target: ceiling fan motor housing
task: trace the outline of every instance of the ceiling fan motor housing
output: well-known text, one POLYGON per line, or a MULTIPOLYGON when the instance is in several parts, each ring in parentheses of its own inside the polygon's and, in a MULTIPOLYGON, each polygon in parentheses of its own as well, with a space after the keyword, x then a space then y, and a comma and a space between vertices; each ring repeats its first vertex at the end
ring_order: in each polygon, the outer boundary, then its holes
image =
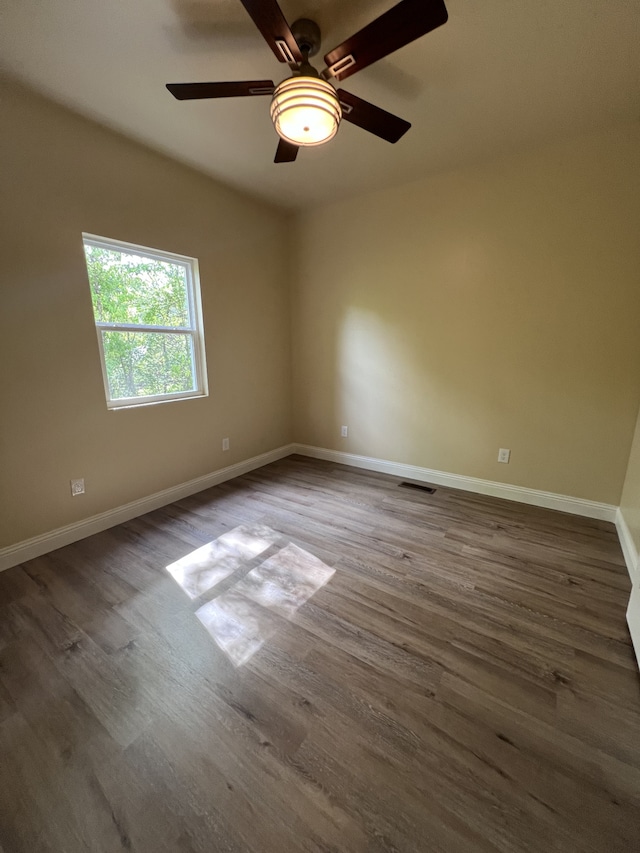
POLYGON ((313 21, 309 19, 303 18, 295 21, 291 27, 291 31, 301 51, 309 57, 316 55, 320 49, 321 39, 321 32, 319 26, 313 21))

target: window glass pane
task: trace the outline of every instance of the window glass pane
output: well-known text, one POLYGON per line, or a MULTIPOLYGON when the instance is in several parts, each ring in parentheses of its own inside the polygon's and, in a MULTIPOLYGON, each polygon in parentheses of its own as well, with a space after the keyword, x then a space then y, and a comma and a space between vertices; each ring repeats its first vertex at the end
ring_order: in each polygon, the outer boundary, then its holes
POLYGON ((193 368, 193 343, 191 335, 147 332, 102 331, 103 348, 111 399, 131 398, 194 391, 196 386, 193 368))
POLYGON ((85 252, 96 321, 101 322, 186 327, 190 326, 185 265, 157 260, 139 255, 101 248, 85 243, 85 252))

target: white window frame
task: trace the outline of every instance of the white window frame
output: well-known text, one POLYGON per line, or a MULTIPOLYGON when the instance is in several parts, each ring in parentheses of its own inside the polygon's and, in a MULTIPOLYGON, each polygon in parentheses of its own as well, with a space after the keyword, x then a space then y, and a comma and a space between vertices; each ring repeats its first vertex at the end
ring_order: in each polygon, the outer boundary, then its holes
POLYGON ((155 326, 140 324, 122 324, 99 322, 94 314, 107 407, 113 410, 208 396, 208 391, 198 259, 83 232, 83 257, 85 245, 108 250, 134 254, 153 260, 163 261, 182 266, 185 270, 189 323, 188 327, 155 326), (123 331, 154 332, 172 334, 184 334, 192 339, 192 370, 195 388, 189 391, 181 391, 168 394, 149 395, 127 398, 111 398, 103 344, 103 331, 123 331))

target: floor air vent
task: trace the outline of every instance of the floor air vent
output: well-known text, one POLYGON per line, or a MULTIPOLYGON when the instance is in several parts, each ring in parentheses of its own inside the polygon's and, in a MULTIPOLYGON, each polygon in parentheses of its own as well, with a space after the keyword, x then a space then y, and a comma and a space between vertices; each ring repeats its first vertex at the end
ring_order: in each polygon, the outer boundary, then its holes
POLYGON ((422 484, 404 481, 399 484, 399 487, 403 488, 407 488, 419 490, 430 494, 434 494, 437 490, 435 488, 422 484))

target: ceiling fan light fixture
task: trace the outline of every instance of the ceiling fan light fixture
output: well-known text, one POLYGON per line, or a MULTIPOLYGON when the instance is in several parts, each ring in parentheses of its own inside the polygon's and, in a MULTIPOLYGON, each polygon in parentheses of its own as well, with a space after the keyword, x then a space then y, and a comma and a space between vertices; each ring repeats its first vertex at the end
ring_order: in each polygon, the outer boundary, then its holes
POLYGON ((342 112, 336 91, 329 83, 320 78, 303 75, 296 75, 283 81, 276 87, 271 104, 271 117, 277 133, 283 140, 302 147, 310 147, 324 144, 335 136, 342 116, 342 112))

